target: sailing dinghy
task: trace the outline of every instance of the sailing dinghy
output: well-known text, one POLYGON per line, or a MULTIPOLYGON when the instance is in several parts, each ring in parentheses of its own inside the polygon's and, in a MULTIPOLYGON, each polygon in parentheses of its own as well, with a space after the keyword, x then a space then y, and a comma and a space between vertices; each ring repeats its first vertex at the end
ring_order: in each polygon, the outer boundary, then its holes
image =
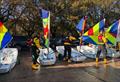
POLYGON ((44 32, 45 44, 46 48, 44 49, 40 49, 39 58, 38 59, 38 63, 39 61, 41 65, 51 65, 55 64, 56 60, 55 52, 49 47, 50 42, 49 44, 50 35, 50 12, 43 9, 42 10, 42 17, 44 32))
POLYGON ((17 61, 18 52, 17 48, 5 48, 11 40, 12 38, 11 34, 9 33, 7 28, 4 26, 2 22, 0 22, 0 73, 4 73, 9 72, 12 68, 13 70, 13 68, 15 65, 17 61))

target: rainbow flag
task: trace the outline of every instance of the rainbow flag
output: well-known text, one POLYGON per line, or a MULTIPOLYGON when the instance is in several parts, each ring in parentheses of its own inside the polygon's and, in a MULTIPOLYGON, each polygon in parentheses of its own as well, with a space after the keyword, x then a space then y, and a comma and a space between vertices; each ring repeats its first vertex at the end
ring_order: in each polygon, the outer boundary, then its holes
POLYGON ((43 9, 42 10, 42 18, 44 31, 45 44, 45 45, 48 49, 49 45, 49 40, 50 28, 50 12, 43 9))
POLYGON ((120 20, 119 20, 114 23, 107 29, 105 33, 105 37, 107 38, 108 42, 108 44, 112 44, 115 45, 117 40, 118 39, 116 39, 118 35, 120 32, 119 28, 120 30, 120 20))
POLYGON ((83 41, 97 45, 98 43, 99 45, 98 36, 100 31, 103 30, 104 30, 105 23, 105 19, 102 20, 96 24, 96 25, 91 28, 85 33, 83 34, 82 39, 83 41))
POLYGON ((119 18, 119 23, 117 36, 117 42, 120 42, 120 20, 119 18))
POLYGON ((7 46, 8 43, 12 40, 12 36, 11 35, 8 31, 8 29, 4 26, 2 22, 0 22, 0 49, 1 49, 7 46))
POLYGON ((76 28, 79 32, 83 32, 85 28, 86 24, 86 17, 85 19, 86 16, 82 18, 77 25, 76 28))

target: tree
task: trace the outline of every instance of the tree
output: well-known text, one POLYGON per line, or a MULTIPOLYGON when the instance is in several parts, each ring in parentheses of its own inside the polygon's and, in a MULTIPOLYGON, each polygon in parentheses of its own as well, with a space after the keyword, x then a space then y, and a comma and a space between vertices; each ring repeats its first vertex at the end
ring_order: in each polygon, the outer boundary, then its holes
MULTIPOLYGON (((113 23, 113 20, 118 19, 120 15, 120 4, 119 6, 120 1, 118 0, 28 0, 0 0, 0 18, 13 33, 15 35, 28 35, 30 36, 34 33, 32 32, 42 31, 42 20, 40 16, 40 9, 44 9, 50 11, 51 17, 51 28, 52 32, 55 32, 60 34, 66 32, 64 31, 76 30, 75 26, 82 17, 86 15, 91 17, 94 21, 93 20, 93 24, 95 24, 103 18, 105 17, 106 19, 110 21, 110 24, 113 23)), ((89 24, 91 22, 90 20, 89 24)))

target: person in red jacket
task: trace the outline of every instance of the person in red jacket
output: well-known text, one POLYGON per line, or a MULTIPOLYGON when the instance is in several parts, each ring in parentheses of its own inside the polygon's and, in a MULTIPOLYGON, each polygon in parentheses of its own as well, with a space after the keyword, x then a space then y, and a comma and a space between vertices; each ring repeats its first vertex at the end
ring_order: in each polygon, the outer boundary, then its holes
POLYGON ((96 57, 96 64, 98 64, 99 58, 99 57, 101 53, 101 51, 104 57, 104 64, 108 63, 107 62, 106 55, 107 55, 107 51, 106 47, 109 46, 107 44, 107 40, 104 35, 103 31, 100 31, 99 35, 98 36, 98 49, 96 57))

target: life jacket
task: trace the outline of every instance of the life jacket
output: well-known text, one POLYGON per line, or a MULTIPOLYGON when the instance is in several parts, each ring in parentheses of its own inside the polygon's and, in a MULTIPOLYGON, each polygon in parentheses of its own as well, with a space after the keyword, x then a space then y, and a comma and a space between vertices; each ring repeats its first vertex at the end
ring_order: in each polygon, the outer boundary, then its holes
POLYGON ((37 47, 37 48, 41 48, 40 43, 40 41, 36 36, 33 41, 34 43, 37 47))
POLYGON ((105 44, 107 41, 105 37, 101 34, 101 35, 98 36, 98 40, 99 44, 105 44))
POLYGON ((101 43, 103 43, 103 38, 102 40, 103 36, 104 35, 99 35, 98 37, 98 41, 101 43))
POLYGON ((69 36, 68 38, 67 36, 64 42, 64 45, 71 45, 71 42, 74 40, 76 40, 76 38, 72 36, 69 36))
POLYGON ((64 45, 70 45, 70 41, 69 37, 66 37, 65 41, 64 39, 64 45))
POLYGON ((69 37, 70 41, 75 40, 76 40, 76 38, 72 36, 69 37))

